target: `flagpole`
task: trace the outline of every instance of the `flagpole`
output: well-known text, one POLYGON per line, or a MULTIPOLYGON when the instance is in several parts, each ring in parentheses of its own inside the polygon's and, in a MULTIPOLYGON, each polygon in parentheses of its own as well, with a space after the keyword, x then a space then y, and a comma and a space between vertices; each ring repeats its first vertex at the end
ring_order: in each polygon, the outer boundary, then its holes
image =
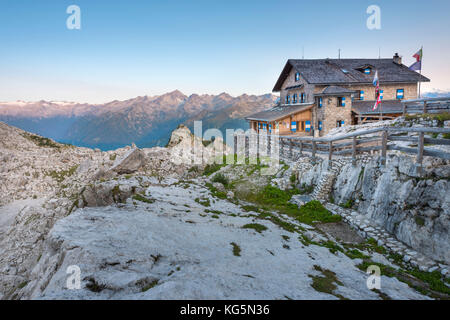
POLYGON ((422 55, 420 63, 420 68, 419 72, 420 74, 419 83, 419 87, 418 98, 421 99, 421 84, 422 72, 423 56, 423 46, 422 44, 421 49, 422 55))

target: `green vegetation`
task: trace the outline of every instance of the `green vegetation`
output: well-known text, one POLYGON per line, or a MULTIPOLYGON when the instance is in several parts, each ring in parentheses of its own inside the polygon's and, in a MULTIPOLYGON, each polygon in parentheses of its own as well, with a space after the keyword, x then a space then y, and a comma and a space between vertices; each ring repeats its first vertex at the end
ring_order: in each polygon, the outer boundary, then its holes
POLYGON ((263 225, 256 223, 250 223, 252 224, 247 224, 242 227, 242 228, 247 229, 253 229, 259 233, 261 233, 263 231, 267 230, 267 227, 263 225))
POLYGON ((325 293, 333 295, 341 299, 346 299, 342 295, 336 294, 335 295, 334 290, 337 289, 337 285, 343 285, 343 283, 338 280, 335 273, 327 269, 322 269, 319 265, 314 265, 314 269, 322 273, 322 276, 314 276, 310 275, 308 276, 314 280, 311 285, 316 291, 325 293))
POLYGON ((215 163, 211 164, 207 164, 203 172, 204 175, 209 176, 221 169, 223 167, 227 165, 225 164, 220 164, 215 163))
POLYGON ((146 197, 140 194, 137 194, 133 195, 132 199, 135 200, 142 202, 149 203, 150 203, 150 204, 155 202, 155 200, 153 199, 146 198, 146 197))
POLYGON ((210 183, 206 183, 205 186, 210 190, 212 195, 220 199, 226 199, 227 197, 226 193, 222 191, 220 191, 210 183))
POLYGON ((21 289, 25 287, 28 283, 28 281, 25 281, 23 282, 18 285, 18 289, 21 289))
POLYGON ((115 161, 115 160, 117 156, 117 154, 111 154, 109 157, 109 158, 111 161, 115 161))
POLYGON ((240 207, 246 212, 250 212, 251 211, 255 212, 259 212, 259 208, 253 205, 244 205, 240 207))
POLYGON ((318 222, 328 223, 341 221, 342 217, 338 215, 334 215, 323 206, 318 200, 313 200, 300 207, 299 212, 297 216, 297 220, 304 223, 311 224, 318 222))
POLYGON ((143 287, 142 287, 141 291, 144 292, 145 292, 156 286, 158 284, 158 280, 155 280, 151 282, 143 287))
POLYGON ((299 191, 299 194, 309 194, 313 192, 314 188, 314 186, 312 185, 307 185, 304 183, 303 183, 299 191))
POLYGON ((369 257, 365 255, 360 251, 357 249, 351 249, 345 252, 344 252, 349 258, 354 259, 368 259, 369 257))
POLYGON ((293 185, 296 181, 296 179, 297 179, 295 174, 291 174, 290 179, 290 181, 293 185))
POLYGON ((228 178, 226 177, 221 173, 217 173, 212 179, 211 181, 214 182, 220 183, 224 185, 226 187, 228 186, 229 182, 228 178))
POLYGON ((444 138, 442 139, 450 139, 450 133, 444 133, 442 137, 444 138))
POLYGON ((241 249, 236 243, 232 242, 230 244, 232 245, 233 249, 233 255, 236 256, 240 256, 241 249))
POLYGON ((339 205, 343 208, 348 208, 346 209, 352 208, 354 203, 353 199, 349 198, 351 199, 349 199, 344 203, 339 205))
POLYGON ((36 135, 35 135, 28 133, 23 133, 22 136, 27 139, 31 141, 37 145, 37 146, 42 147, 52 148, 59 149, 63 146, 62 145, 54 142, 53 140, 36 135))
POLYGON ((59 183, 60 183, 66 179, 66 178, 71 176, 74 174, 78 167, 78 165, 75 165, 73 166, 67 170, 58 171, 54 170, 46 173, 46 175, 51 177, 57 181, 59 183))
POLYGON ((203 212, 210 213, 212 213, 216 215, 219 215, 223 213, 217 210, 213 210, 207 209, 203 212))
POLYGON ((439 271, 429 272, 424 272, 417 269, 412 269, 414 270, 410 270, 406 271, 406 272, 428 284, 430 288, 431 289, 435 291, 449 295, 450 295, 450 288, 442 281, 442 277, 439 271))
POLYGON ((206 207, 210 207, 211 205, 210 200, 206 198, 196 198, 195 201, 196 202, 206 207))
POLYGON ((406 120, 411 121, 417 120, 422 118, 426 120, 437 120, 439 126, 443 126, 444 121, 450 120, 450 112, 442 112, 444 113, 434 114, 424 114, 406 115, 405 118, 406 120))
MULTIPOLYGON (((342 221, 340 215, 333 215, 318 201, 312 201, 299 208, 294 204, 289 202, 292 196, 300 192, 296 189, 281 190, 278 188, 267 184, 261 191, 254 193, 246 194, 243 200, 255 203, 259 205, 266 210, 269 211, 273 210, 292 217, 303 223, 309 224, 313 224, 317 222, 321 222, 325 223, 342 221)), ((271 221, 277 224, 286 224, 275 216, 266 214, 266 217, 269 217, 271 221)), ((294 228, 288 227, 289 231, 294 228)))
POLYGON ((425 224, 425 222, 424 218, 420 217, 421 216, 416 216, 415 219, 416 224, 420 226, 424 226, 425 224))

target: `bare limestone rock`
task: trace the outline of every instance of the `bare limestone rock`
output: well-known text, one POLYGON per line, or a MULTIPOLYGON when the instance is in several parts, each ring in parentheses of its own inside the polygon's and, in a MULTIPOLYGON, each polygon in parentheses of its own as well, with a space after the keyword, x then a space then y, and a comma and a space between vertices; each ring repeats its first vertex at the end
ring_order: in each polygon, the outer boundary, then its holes
POLYGON ((111 170, 120 174, 128 174, 133 173, 137 171, 142 168, 145 164, 146 158, 144 152, 137 148, 133 148, 126 153, 120 158, 116 160, 111 170))

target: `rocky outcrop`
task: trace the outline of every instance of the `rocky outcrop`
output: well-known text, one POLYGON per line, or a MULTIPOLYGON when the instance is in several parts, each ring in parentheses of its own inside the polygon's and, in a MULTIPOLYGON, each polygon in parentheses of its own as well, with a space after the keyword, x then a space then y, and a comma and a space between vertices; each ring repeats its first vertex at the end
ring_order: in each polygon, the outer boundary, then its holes
POLYGON ((126 153, 119 159, 118 158, 111 169, 111 170, 119 174, 128 174, 136 172, 144 166, 146 161, 146 157, 144 152, 137 148, 133 148, 126 153))
MULTIPOLYGON (((450 196, 450 183, 448 179, 450 175, 450 165, 447 161, 430 158, 425 158, 424 169, 424 175, 418 176, 414 156, 389 154, 386 166, 381 166, 377 157, 362 159, 354 167, 349 160, 343 165, 336 177, 330 197, 336 203, 350 207, 369 218, 373 223, 381 226, 394 235, 399 240, 418 251, 438 261, 450 264, 450 196)), ((316 185, 329 173, 328 168, 330 164, 327 160, 319 160, 318 164, 314 165, 308 170, 299 173, 299 184, 316 185)))

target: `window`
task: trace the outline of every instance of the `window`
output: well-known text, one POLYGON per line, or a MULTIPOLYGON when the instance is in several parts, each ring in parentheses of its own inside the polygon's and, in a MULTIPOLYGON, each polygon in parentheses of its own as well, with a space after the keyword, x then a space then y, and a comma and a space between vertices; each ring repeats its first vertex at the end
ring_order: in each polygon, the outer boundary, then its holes
POLYGON ((319 131, 322 131, 322 121, 318 121, 318 127, 319 131))
POLYGON ((306 132, 310 132, 311 130, 311 122, 309 121, 305 121, 305 130, 306 132))
POLYGON ((293 97, 293 102, 294 104, 297 103, 297 94, 294 94, 293 97))
POLYGON ((338 107, 345 107, 345 102, 346 98, 344 97, 338 97, 338 107))
POLYGON ((292 121, 291 124, 291 130, 292 132, 296 132, 297 130, 296 122, 294 121, 292 121))
POLYGON ((365 68, 364 71, 365 74, 370 74, 371 73, 371 69, 369 68, 365 68))
POLYGON ((290 95, 287 95, 286 98, 286 104, 290 104, 290 95))
POLYGON ((397 99, 403 99, 404 97, 404 89, 397 89, 396 98, 397 99))
POLYGON ((295 80, 296 82, 300 80, 300 74, 298 71, 295 75, 295 80))
POLYGON ((364 100, 364 91, 362 90, 360 90, 359 98, 360 100, 364 100))
POLYGON ((304 103, 306 99, 306 94, 305 93, 301 93, 300 103, 304 103))
POLYGON ((321 97, 320 96, 318 102, 318 106, 320 109, 323 105, 323 98, 321 97))
POLYGON ((343 120, 337 120, 336 123, 336 127, 343 127, 345 123, 344 122, 343 120))
POLYGON ((380 90, 380 99, 383 100, 383 90, 380 90))

